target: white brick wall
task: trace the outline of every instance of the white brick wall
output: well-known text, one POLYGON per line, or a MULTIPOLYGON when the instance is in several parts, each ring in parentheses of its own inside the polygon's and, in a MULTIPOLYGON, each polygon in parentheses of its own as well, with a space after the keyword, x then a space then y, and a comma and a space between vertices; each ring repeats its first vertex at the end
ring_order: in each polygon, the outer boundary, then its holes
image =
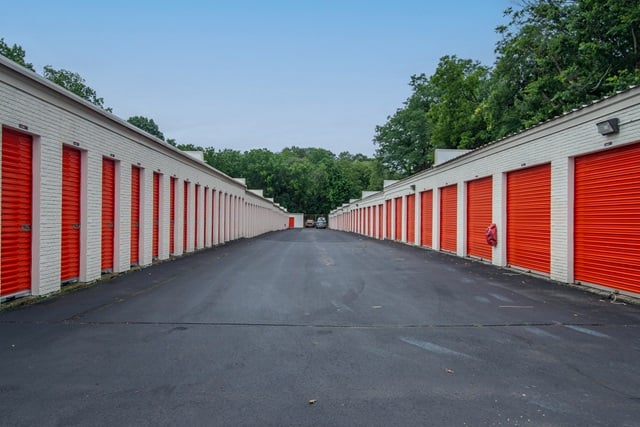
MULTIPOLYGON (((506 174, 510 171, 542 164, 551 164, 551 245, 550 279, 566 283, 573 283, 573 157, 601 150, 605 150, 640 141, 640 86, 534 127, 517 135, 507 138, 436 167, 390 185, 380 192, 356 201, 331 213, 329 217, 332 224, 342 224, 345 230, 357 232, 346 219, 353 206, 366 207, 393 200, 391 212, 384 210, 383 218, 391 214, 393 237, 395 226, 395 198, 407 196, 413 184, 417 194, 428 189, 433 189, 433 249, 439 250, 439 222, 440 188, 453 184, 458 184, 457 240, 458 244, 457 256, 466 256, 466 182, 478 178, 493 176, 493 220, 498 229, 498 245, 493 248, 492 264, 503 266, 507 265, 506 244, 506 174), (596 123, 611 117, 620 118, 620 133, 603 137, 597 132, 596 123)), ((416 229, 420 228, 419 207, 416 207, 416 229)), ((403 241, 406 241, 406 222, 403 217, 403 241)), ((419 245, 419 232, 416 232, 416 241, 419 245)), ((417 196, 416 205, 420 202, 417 196)))
MULTIPOLYGON (((140 266, 152 264, 153 214, 153 172, 160 173, 159 260, 169 258, 170 177, 178 178, 176 187, 175 243, 177 255, 182 253, 183 209, 183 181, 190 180, 188 234, 188 251, 194 250, 195 184, 199 184, 198 235, 198 249, 220 243, 216 234, 211 238, 212 231, 218 231, 218 197, 221 191, 235 198, 236 228, 232 236, 227 230, 227 241, 248 234, 241 231, 243 216, 252 213, 253 217, 244 219, 254 224, 252 235, 286 228, 288 214, 268 200, 247 191, 245 186, 204 164, 146 135, 119 119, 92 106, 32 73, 0 57, 0 126, 30 133, 34 139, 33 250, 31 292, 37 296, 60 290, 61 210, 62 149, 64 144, 73 145, 82 152, 80 281, 86 282, 101 278, 101 248, 102 160, 105 156, 116 161, 116 215, 114 271, 122 272, 130 269, 131 213, 131 166, 141 167, 141 246, 140 266), (215 212, 204 206, 204 190, 208 191, 207 204, 211 205, 211 192, 215 190, 215 212), (251 202, 257 209, 247 211, 240 200, 251 202), (203 226, 206 213, 207 230, 203 226)), ((231 218, 228 211, 223 213, 226 226, 231 218)))

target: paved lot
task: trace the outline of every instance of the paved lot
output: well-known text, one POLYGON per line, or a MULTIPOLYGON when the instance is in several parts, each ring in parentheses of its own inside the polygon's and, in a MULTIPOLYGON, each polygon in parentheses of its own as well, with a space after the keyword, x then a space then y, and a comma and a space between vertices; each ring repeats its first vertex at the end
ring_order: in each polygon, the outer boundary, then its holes
POLYGON ((429 425, 438 426, 526 425, 539 426, 640 426, 640 306, 603 301, 600 296, 468 260, 388 242, 381 242, 329 230, 304 229, 280 232, 238 242, 108 280, 94 286, 21 309, 0 312, 0 425, 49 426, 97 425, 360 426, 429 425))

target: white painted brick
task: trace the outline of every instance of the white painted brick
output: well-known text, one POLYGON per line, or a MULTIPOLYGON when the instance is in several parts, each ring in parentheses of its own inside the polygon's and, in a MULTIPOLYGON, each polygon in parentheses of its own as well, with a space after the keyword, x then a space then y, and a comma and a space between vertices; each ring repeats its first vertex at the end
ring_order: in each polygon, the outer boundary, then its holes
MULTIPOLYGON (((227 240, 245 235, 240 229, 244 209, 239 209, 240 199, 247 200, 260 208, 255 211, 256 235, 273 230, 282 229, 288 215, 269 201, 252 193, 247 193, 244 186, 203 164, 178 153, 134 130, 113 116, 106 115, 68 96, 60 89, 52 89, 46 81, 30 72, 22 70, 0 57, 0 125, 17 129, 19 124, 28 126, 28 132, 34 136, 34 146, 40 159, 34 166, 34 175, 39 176, 34 216, 38 221, 38 234, 34 239, 34 249, 32 294, 46 294, 60 289, 61 206, 62 150, 63 144, 75 144, 83 151, 86 173, 83 177, 81 249, 82 255, 80 281, 90 281, 101 278, 101 237, 102 157, 112 158, 117 162, 116 231, 114 270, 120 272, 130 269, 131 213, 131 165, 142 167, 141 198, 141 266, 152 263, 153 213, 153 171, 161 174, 160 194, 159 259, 167 259, 169 254, 170 177, 178 178, 176 195, 175 242, 178 254, 182 254, 182 181, 188 178, 191 183, 200 183, 201 193, 205 187, 234 196, 237 201, 237 226, 232 237, 227 233, 227 240)), ((193 251, 194 199, 191 195, 189 214, 190 251, 193 251)), ((205 210, 201 203, 199 215, 199 247, 205 246, 203 220, 205 210)), ((219 215, 214 211, 215 226, 218 226, 219 215)), ((206 246, 219 242, 216 237, 213 242, 209 239, 206 246)))
MULTIPOLYGON (((383 191, 356 201, 331 213, 329 217, 331 228, 336 224, 347 231, 363 232, 354 227, 350 215, 357 203, 360 208, 374 205, 408 195, 410 185, 415 185, 417 193, 433 189, 433 227, 434 249, 439 250, 439 193, 437 189, 452 184, 458 184, 458 256, 465 256, 465 182, 489 175, 493 176, 493 220, 498 228, 498 244, 493 250, 492 264, 503 266, 507 265, 506 252, 506 173, 526 167, 551 163, 551 253, 550 278, 562 282, 573 282, 573 157, 640 141, 640 87, 628 91, 535 127, 521 133, 472 152, 466 155, 388 186, 383 191), (610 117, 620 118, 620 133, 603 137, 596 130, 596 123, 610 117)), ((388 214, 392 216, 392 233, 395 226, 395 210, 392 203, 391 213, 384 209, 383 222, 388 214)), ((416 215, 416 227, 420 227, 420 217, 416 215)))

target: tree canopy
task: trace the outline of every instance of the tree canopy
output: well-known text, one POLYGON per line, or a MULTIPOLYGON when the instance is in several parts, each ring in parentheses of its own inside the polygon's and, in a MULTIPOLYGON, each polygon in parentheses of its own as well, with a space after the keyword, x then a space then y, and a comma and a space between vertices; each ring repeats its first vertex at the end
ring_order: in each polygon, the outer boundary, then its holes
POLYGON ((82 98, 101 108, 111 112, 111 108, 105 108, 103 98, 97 96, 96 91, 87 85, 84 78, 83 78, 77 73, 63 69, 56 69, 48 65, 43 67, 43 76, 49 80, 59 85, 82 98))
POLYGON ((9 59, 15 62, 32 71, 35 71, 33 64, 26 62, 26 53, 22 47, 16 44, 10 46, 5 42, 4 38, 0 38, 0 55, 4 56, 9 59))
POLYGON ((164 134, 160 130, 158 126, 153 119, 142 116, 132 116, 127 119, 127 122, 150 134, 164 141, 164 134))
MULTIPOLYGON (((293 146, 276 153, 266 149, 254 149, 243 152, 231 149, 217 150, 213 148, 203 149, 205 161, 212 166, 233 177, 241 177, 246 178, 248 188, 263 189, 265 197, 273 197, 275 201, 285 207, 291 212, 301 212, 327 215, 330 210, 352 199, 361 197, 362 191, 369 190, 382 190, 383 179, 388 179, 388 175, 378 162, 360 154, 354 155, 344 152, 337 155, 325 149, 317 148, 302 148, 293 146)), ((178 145, 182 150, 186 147, 178 145)))
POLYGON ((434 73, 429 77, 423 74, 411 76, 410 83, 413 92, 402 107, 375 129, 374 142, 377 146, 376 157, 386 167, 398 174, 406 176, 431 166, 435 148, 474 148, 516 132, 590 102, 640 83, 640 0, 522 0, 518 8, 508 8, 505 13, 508 23, 495 29, 502 37, 496 46, 497 60, 491 69, 471 59, 461 59, 454 55, 442 57, 434 73))

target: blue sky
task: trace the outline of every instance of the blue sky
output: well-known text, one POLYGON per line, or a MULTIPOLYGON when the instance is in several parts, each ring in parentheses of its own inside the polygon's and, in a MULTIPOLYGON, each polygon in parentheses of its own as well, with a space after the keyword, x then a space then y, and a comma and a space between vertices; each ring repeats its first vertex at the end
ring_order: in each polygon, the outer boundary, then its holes
POLYGON ((411 74, 432 74, 443 55, 455 55, 493 65, 497 26, 506 23, 502 12, 516 0, 393 1, 359 0, 284 0, 154 1, 114 0, 106 2, 22 0, 4 8, 0 17, 0 35, 8 44, 21 44, 39 74, 45 64, 78 72, 116 114, 124 119, 137 114, 155 119, 167 138, 206 147, 238 149, 267 148, 275 152, 290 146, 325 148, 337 154, 344 151, 372 156, 376 148, 372 141, 376 126, 384 123, 410 94, 409 81, 411 74))

